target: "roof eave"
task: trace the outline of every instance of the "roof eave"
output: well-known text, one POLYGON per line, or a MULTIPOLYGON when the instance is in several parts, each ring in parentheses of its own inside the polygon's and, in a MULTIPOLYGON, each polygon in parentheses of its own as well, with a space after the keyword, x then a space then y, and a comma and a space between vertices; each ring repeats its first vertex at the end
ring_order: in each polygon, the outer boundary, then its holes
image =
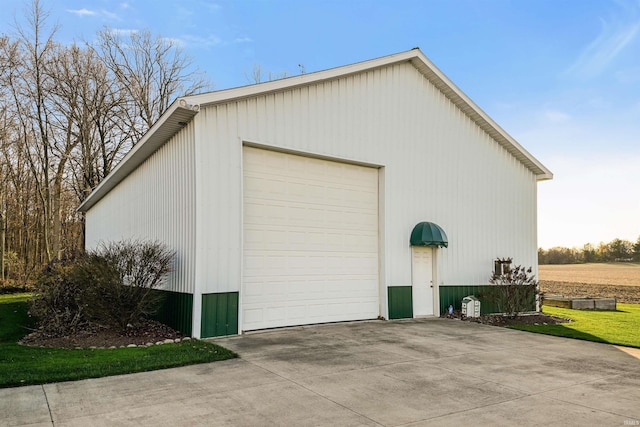
POLYGON ((185 97, 188 102, 202 106, 202 107, 219 103, 232 101, 244 98, 266 94, 283 90, 287 90, 351 75, 397 63, 407 62, 414 58, 419 51, 418 48, 403 52, 357 63, 325 70, 294 76, 272 81, 223 90, 185 97))
POLYGON ((532 155, 492 119, 460 89, 434 64, 419 50, 412 50, 416 55, 410 60, 414 66, 433 84, 484 131, 524 165, 535 174, 538 181, 552 179, 554 174, 532 155))
POLYGON ((87 211, 181 129, 196 115, 200 106, 207 106, 294 88, 355 74, 382 67, 404 62, 409 62, 482 129, 529 169, 536 177, 538 181, 553 179, 553 174, 545 166, 529 153, 472 101, 427 58, 418 48, 407 51, 345 66, 268 82, 202 94, 183 97, 173 103, 132 149, 100 183, 78 208, 82 213, 87 211))
POLYGON ((268 82, 191 96, 185 97, 190 103, 207 106, 294 88, 316 83, 363 72, 374 69, 408 61, 462 111, 469 117, 482 129, 529 169, 540 180, 552 179, 554 174, 525 149, 512 137, 506 132, 433 64, 420 49, 415 48, 408 51, 345 66, 268 82))
POLYGON ((140 140, 88 196, 78 207, 78 211, 83 212, 87 211, 123 180, 173 136, 189 123, 198 112, 200 108, 188 104, 183 100, 175 100, 140 140))

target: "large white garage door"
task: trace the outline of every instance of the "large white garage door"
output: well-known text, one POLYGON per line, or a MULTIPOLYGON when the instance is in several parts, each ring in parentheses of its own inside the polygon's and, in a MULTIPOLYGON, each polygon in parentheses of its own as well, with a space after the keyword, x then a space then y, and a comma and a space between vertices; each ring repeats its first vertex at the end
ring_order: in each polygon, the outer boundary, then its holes
POLYGON ((243 148, 244 190, 244 249, 242 309, 242 329, 247 330, 337 321, 375 318, 379 315, 378 256, 378 169, 359 166, 248 147, 243 148))

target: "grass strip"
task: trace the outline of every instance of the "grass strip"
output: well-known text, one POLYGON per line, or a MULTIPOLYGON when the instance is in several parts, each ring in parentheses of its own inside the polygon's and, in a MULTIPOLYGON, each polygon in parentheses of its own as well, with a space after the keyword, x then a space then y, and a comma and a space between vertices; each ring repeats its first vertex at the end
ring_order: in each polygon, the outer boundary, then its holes
POLYGON ((113 349, 56 349, 31 347, 19 345, 17 341, 29 332, 29 328, 33 326, 33 320, 27 315, 27 302, 30 294, 15 294, 13 295, 0 295, 0 387, 11 387, 101 377, 218 361, 237 357, 236 353, 215 344, 198 340, 185 341, 178 343, 131 348, 113 349))
POLYGON ((543 306, 543 312, 550 315, 572 319, 574 322, 555 325, 515 325, 510 328, 526 331, 551 335, 619 345, 640 348, 640 304, 624 304, 618 303, 616 311, 600 311, 567 309, 547 306, 543 306))

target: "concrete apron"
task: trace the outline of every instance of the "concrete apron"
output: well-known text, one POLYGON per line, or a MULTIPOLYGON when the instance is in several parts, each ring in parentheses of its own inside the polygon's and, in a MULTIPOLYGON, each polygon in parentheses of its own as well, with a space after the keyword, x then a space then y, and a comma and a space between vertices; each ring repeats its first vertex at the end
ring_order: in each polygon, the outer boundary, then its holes
POLYGON ((615 346, 617 349, 622 351, 638 359, 640 359, 640 349, 636 348, 620 346, 615 346))
POLYGON ((84 426, 117 425, 383 425, 387 426, 412 425, 637 425, 640 418, 640 361, 614 346, 547 336, 447 319, 421 319, 415 320, 356 322, 281 329, 213 340, 241 354, 241 359, 123 376, 0 390, 0 425, 84 426))

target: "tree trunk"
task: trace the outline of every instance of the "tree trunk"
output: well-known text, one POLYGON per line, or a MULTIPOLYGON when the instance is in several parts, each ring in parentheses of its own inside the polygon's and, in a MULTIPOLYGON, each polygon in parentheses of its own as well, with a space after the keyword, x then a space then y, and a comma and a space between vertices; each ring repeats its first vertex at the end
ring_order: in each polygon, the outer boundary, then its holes
POLYGON ((0 281, 4 281, 6 277, 5 274, 5 255, 6 233, 6 222, 4 194, 4 187, 0 192, 0 281))
MULTIPOLYGON (((52 224, 51 229, 51 252, 52 258, 60 259, 62 255, 61 241, 62 231, 61 204, 62 184, 61 177, 56 177, 54 184, 52 202, 52 207, 51 220, 52 224)), ((47 260, 51 262, 51 259, 47 260)))

